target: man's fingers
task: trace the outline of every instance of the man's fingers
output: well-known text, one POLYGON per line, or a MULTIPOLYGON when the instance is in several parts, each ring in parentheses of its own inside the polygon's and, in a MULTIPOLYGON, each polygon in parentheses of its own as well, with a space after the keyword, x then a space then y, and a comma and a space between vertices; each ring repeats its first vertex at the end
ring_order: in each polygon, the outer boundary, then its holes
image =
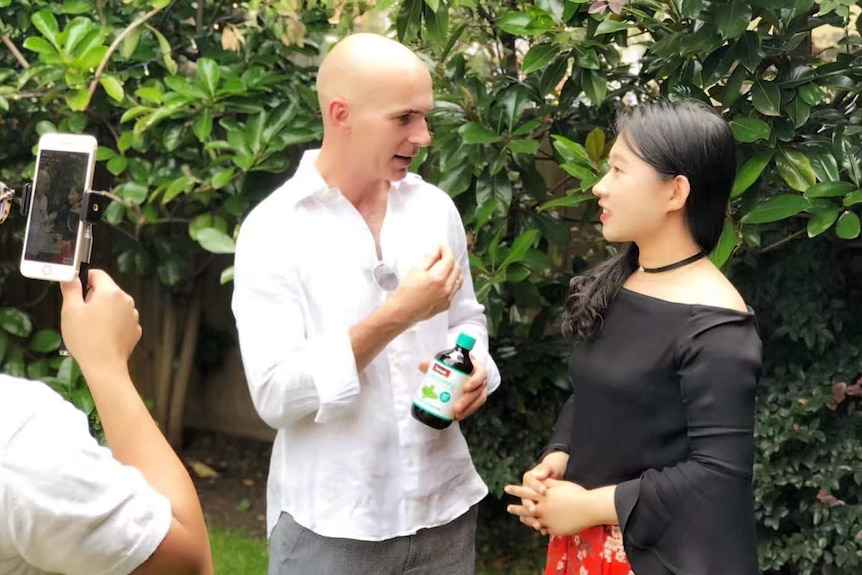
POLYGON ((477 392, 475 391, 467 395, 461 397, 455 407, 454 411, 458 420, 464 419, 473 413, 485 404, 487 400, 487 394, 482 390, 477 392))
POLYGON ((424 271, 429 271, 433 266, 437 264, 443 256, 444 247, 438 245, 436 248, 424 256, 420 264, 420 268, 424 271))

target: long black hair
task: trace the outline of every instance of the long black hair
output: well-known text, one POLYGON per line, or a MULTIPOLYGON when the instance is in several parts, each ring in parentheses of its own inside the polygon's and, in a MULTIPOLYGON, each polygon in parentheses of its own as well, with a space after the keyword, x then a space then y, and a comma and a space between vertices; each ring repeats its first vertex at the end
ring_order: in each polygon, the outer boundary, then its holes
MULTIPOLYGON (((715 110, 696 100, 682 100, 674 102, 661 101, 633 106, 618 117, 615 130, 637 156, 656 170, 664 181, 680 175, 688 179, 691 189, 684 208, 685 220, 695 242, 708 253, 716 246, 722 230, 724 216, 735 173, 735 142, 729 126, 715 110)), ((632 242, 616 256, 571 280, 563 322, 563 333, 576 341, 589 339, 600 330, 604 313, 628 277, 638 268, 638 247, 632 242)))

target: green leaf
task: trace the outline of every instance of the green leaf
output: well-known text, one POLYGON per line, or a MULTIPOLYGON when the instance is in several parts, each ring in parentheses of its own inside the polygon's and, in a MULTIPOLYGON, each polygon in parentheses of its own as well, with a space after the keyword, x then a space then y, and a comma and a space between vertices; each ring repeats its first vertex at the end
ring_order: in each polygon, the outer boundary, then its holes
POLYGON ((171 55, 172 54, 171 45, 162 33, 150 25, 147 25, 147 29, 151 31, 157 39, 165 67, 170 75, 175 75, 177 72, 177 66, 171 55))
POLYGON ((494 23, 496 27, 505 32, 516 36, 531 35, 539 35, 550 31, 554 28, 555 24, 551 16, 541 9, 531 6, 524 12, 508 12, 497 18, 494 23))
POLYGON ((752 185, 755 183, 771 160, 775 152, 771 150, 760 153, 748 159, 737 172, 733 184, 730 196, 731 199, 738 197, 752 185))
POLYGON ((803 101, 812 106, 817 105, 820 101, 822 97, 822 93, 820 87, 814 84, 804 84, 806 85, 799 86, 797 90, 797 97, 802 99, 803 101))
POLYGON ((605 99, 607 92, 607 77, 602 73, 591 70, 583 70, 583 89, 593 106, 598 107, 605 99))
POLYGON ((46 353, 51 352, 59 348, 61 340, 60 334, 54 330, 40 330, 34 335, 29 344, 29 348, 33 351, 39 353, 46 353))
POLYGON ((577 193, 553 199, 542 204, 538 207, 538 211, 540 212, 559 207, 571 207, 591 200, 595 200, 596 198, 592 193, 579 191, 577 193))
POLYGON ((138 205, 142 204, 146 200, 148 193, 148 189, 146 185, 134 181, 130 181, 119 185, 115 188, 114 193, 121 198, 131 201, 133 204, 138 205))
POLYGON ((590 131, 585 142, 585 149, 590 159, 594 165, 598 165, 603 155, 606 144, 606 140, 604 132, 602 129, 597 127, 590 131))
POLYGON ((68 14, 73 15, 84 14, 92 11, 93 7, 92 2, 88 0, 64 0, 59 12, 63 14, 68 14))
POLYGON ((0 308, 0 327, 6 332, 19 337, 28 337, 32 331, 32 324, 29 316, 20 310, 13 308, 0 308))
POLYGON ((99 79, 100 84, 109 96, 117 102, 121 102, 124 98, 124 91, 122 85, 118 79, 110 75, 104 75, 99 79))
POLYGON ((196 239, 204 249, 211 253, 222 254, 231 254, 235 252, 235 241, 228 235, 224 232, 215 228, 208 228, 198 232, 196 239))
POLYGON ((424 30, 431 41, 438 46, 444 46, 447 42, 449 22, 448 5, 445 2, 434 11, 426 11, 424 15, 425 17, 425 26, 424 30))
POLYGON ((37 12, 31 16, 31 21, 38 31, 59 50, 60 47, 58 41, 59 27, 55 16, 50 10, 44 9, 37 12))
POLYGON ((744 66, 737 66, 725 83, 725 89, 722 102, 724 106, 729 108, 740 96, 744 81, 748 78, 748 74, 744 66))
POLYGON ((531 229, 521 233, 514 241, 508 253, 497 269, 504 269, 509 265, 521 261, 534 242, 539 231, 535 229, 531 229))
POLYGON ((167 188, 162 199, 162 205, 166 204, 191 187, 193 180, 190 176, 182 176, 181 177, 174 179, 167 188))
POLYGON ((193 218, 190 222, 188 230, 189 235, 193 240, 198 241, 199 234, 206 229, 214 228, 223 233, 226 233, 227 227, 227 221, 222 217, 213 215, 209 213, 203 213, 193 218))
POLYGON ((3 372, 13 377, 25 377, 26 375, 25 365, 23 356, 23 352, 19 349, 12 349, 9 354, 3 367, 3 372))
POLYGON ((485 144, 494 143, 500 141, 502 137, 481 124, 474 122, 470 122, 461 126, 458 130, 465 144, 485 144))
POLYGON ((81 376, 80 368, 74 359, 70 357, 64 358, 59 367, 57 373, 57 380, 67 388, 72 388, 81 376))
POLYGON ((810 106, 799 97, 797 96, 785 109, 794 125, 794 127, 798 129, 807 122, 810 115, 810 106))
POLYGON ((779 174, 792 189, 803 192, 815 183, 815 174, 807 157, 799 151, 781 149, 781 153, 776 159, 776 166, 779 174))
POLYGON ((770 126, 765 122, 757 118, 742 118, 740 119, 735 119, 730 122, 730 126, 736 140, 742 143, 751 143, 761 139, 768 139, 770 134, 770 126))
POLYGON ((579 144, 570 140, 563 136, 555 134, 551 136, 553 140, 553 146, 555 150, 562 158, 566 162, 579 162, 590 166, 590 160, 589 155, 585 148, 579 144))
POLYGON ((396 17, 396 28, 398 39, 403 43, 409 43, 414 40, 417 36, 421 26, 421 17, 423 12, 424 0, 405 0, 401 5, 396 17))
POLYGON ((90 95, 86 89, 80 89, 68 92, 65 96, 65 100, 69 108, 76 111, 82 111, 87 108, 90 100, 90 95))
POLYGON ((816 209, 812 211, 811 216, 807 223, 807 229, 808 237, 812 238, 817 236, 828 230, 835 222, 838 218, 839 213, 839 209, 833 205, 827 208, 816 209))
POLYGON ((514 139, 508 142, 507 146, 512 153, 527 154, 533 156, 535 156, 539 149, 541 143, 537 140, 531 139, 514 139))
POLYGON ((561 48, 557 45, 548 43, 533 45, 523 58, 522 67, 522 73, 528 74, 546 67, 557 55, 561 48))
POLYGON ((39 54, 54 55, 58 53, 56 48, 49 42, 43 38, 38 36, 33 36, 26 38, 22 46, 26 49, 35 52, 39 54))
POLYGON ((218 65, 214 59, 204 57, 197 60, 197 74, 199 79, 206 91, 211 97, 215 95, 220 78, 220 71, 218 65))
POLYGON ((63 51, 68 54, 75 53, 75 48, 78 44, 93 28, 93 24, 88 18, 78 17, 69 22, 62 34, 65 39, 63 46, 63 51))
POLYGON ((113 175, 116 176, 124 172, 128 164, 128 159, 124 156, 117 155, 109 160, 106 165, 106 169, 113 175))
POLYGON ((232 168, 227 168, 218 171, 211 179, 211 184, 214 189, 220 189, 230 182, 235 174, 235 170, 232 168))
POLYGON ((121 50, 123 57, 127 60, 131 59, 139 43, 142 32, 142 28, 134 28, 123 40, 121 50))
POLYGON ((115 201, 110 203, 105 211, 104 217, 108 224, 115 226, 122 222, 126 213, 126 208, 124 204, 115 201))
POLYGON ((844 207, 848 207, 862 203, 862 189, 853 191, 845 196, 842 203, 844 207))
POLYGON ((425 0, 425 4, 430 8, 432 12, 436 13, 438 10, 440 2, 440 0, 425 0))
POLYGON ((839 217, 835 230, 837 236, 842 239, 854 239, 860 235, 860 219, 856 214, 850 211, 846 211, 839 217))
POLYGON ((629 25, 625 22, 606 18, 599 23, 594 34, 596 36, 613 33, 628 29, 629 25))
POLYGON ((702 10, 703 0, 681 0, 681 9, 680 11, 682 16, 691 20, 696 20, 699 16, 702 10))
POLYGON ((229 266, 222 271, 220 275, 220 284, 224 285, 225 284, 233 281, 234 277, 234 266, 229 266))
POLYGON ((854 190, 855 186, 848 182, 838 181, 836 182, 822 182, 811 186, 804 192, 804 196, 808 198, 831 197, 842 196, 854 190))
POLYGON ((842 159, 841 164, 852 181, 858 186, 862 185, 862 162, 859 157, 860 151, 857 146, 855 149, 851 148, 851 144, 848 139, 843 139, 841 143, 842 149, 842 159))
POLYGON ((781 96, 779 87, 774 83, 756 79, 751 91, 753 105, 761 114, 769 116, 779 116, 780 112, 781 96))
POLYGON ((735 49, 735 53, 739 61, 750 73, 754 73, 764 56, 761 46, 761 42, 758 33, 754 31, 747 30, 738 41, 735 49))
POLYGON ((211 134, 213 124, 212 113, 209 108, 204 108, 198 112, 193 124, 193 131, 195 135, 200 142, 203 142, 209 138, 211 134))
POLYGON ((725 219, 720 237, 715 247, 709 255, 709 258, 716 267, 722 268, 732 255, 738 243, 738 235, 731 220, 725 219))
POLYGON ((781 194, 768 199, 764 202, 755 206, 750 210, 741 218, 741 222, 748 224, 760 224, 778 221, 790 217, 808 209, 811 207, 809 200, 800 195, 792 194, 781 194))
POLYGON ((752 13, 750 3, 739 0, 734 0, 731 2, 723 1, 717 4, 715 16, 716 27, 724 39, 732 39, 737 37, 744 33, 752 19, 752 13))
POLYGON ((811 166, 818 180, 823 181, 837 181, 840 179, 838 165, 834 156, 828 152, 813 154, 809 156, 811 166))

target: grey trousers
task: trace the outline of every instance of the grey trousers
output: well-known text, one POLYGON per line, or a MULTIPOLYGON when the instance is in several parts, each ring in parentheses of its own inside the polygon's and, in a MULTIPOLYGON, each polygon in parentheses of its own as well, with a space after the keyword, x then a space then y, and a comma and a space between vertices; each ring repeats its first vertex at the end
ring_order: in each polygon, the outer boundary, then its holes
POLYGON ((321 536, 297 524, 288 513, 282 512, 270 538, 268 575, 473 575, 475 564, 475 535, 478 510, 475 504, 465 514, 442 526, 420 530, 416 534, 377 542, 372 542, 321 536))

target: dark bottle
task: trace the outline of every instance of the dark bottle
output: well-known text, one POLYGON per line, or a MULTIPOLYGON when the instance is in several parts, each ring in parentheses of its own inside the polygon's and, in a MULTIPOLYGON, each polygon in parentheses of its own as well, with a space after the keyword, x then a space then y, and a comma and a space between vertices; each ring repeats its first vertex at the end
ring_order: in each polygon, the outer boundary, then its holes
POLYGON ((469 353, 475 345, 475 338, 461 332, 457 338, 455 347, 442 351, 435 356, 428 369, 414 398, 411 413, 416 420, 435 429, 444 429, 451 425, 454 418, 453 405, 461 397, 463 384, 473 372, 473 365, 469 353))

